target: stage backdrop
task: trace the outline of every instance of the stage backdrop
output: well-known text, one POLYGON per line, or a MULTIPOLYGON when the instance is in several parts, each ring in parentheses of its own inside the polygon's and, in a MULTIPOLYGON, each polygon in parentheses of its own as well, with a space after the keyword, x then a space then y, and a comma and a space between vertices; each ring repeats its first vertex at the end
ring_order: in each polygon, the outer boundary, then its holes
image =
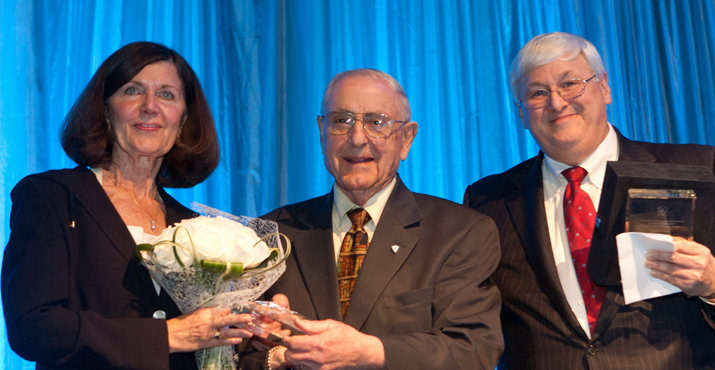
MULTIPOLYGON (((0 7, 0 220, 0 241, 6 244, 9 234, 10 190, 23 177, 33 172, 75 166, 62 151, 58 138, 62 119, 101 62, 123 44, 141 40, 160 42, 180 52, 198 73, 213 110, 220 137, 222 160, 214 175, 194 189, 171 192, 186 204, 195 201, 236 214, 257 216, 279 206, 329 192, 332 182, 323 166, 316 122, 324 87, 333 75, 348 68, 369 67, 384 70, 401 82, 412 104, 413 118, 421 124, 409 158, 400 166, 400 174, 411 189, 460 202, 465 186, 486 175, 500 172, 537 153, 538 148, 521 125, 508 92, 508 67, 519 48, 534 35, 552 31, 565 31, 585 36, 602 52, 613 96, 608 119, 629 138, 659 142, 715 144, 715 1, 558 0, 384 1, 301 1, 87 0, 40 1, 2 0, 0 7)), ((0 369, 32 368, 32 364, 19 359, 6 344, 4 322, 0 317, 0 369)))

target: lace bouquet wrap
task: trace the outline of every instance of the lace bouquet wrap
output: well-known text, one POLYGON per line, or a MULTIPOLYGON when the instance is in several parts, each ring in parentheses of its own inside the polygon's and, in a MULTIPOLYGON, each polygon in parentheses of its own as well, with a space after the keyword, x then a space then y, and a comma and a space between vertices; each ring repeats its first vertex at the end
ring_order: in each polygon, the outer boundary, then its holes
MULTIPOLYGON (((273 221, 232 215, 201 205, 193 204, 194 209, 206 215, 184 220, 166 228, 151 244, 138 244, 136 251, 153 278, 171 297, 182 313, 189 313, 201 307, 218 306, 233 308, 244 308, 247 301, 254 301, 271 286, 285 271, 285 261, 290 252, 290 241, 279 234, 277 224, 273 221), (281 242, 282 238, 286 242, 285 247, 281 242)), ((235 369, 237 355, 232 346, 223 346, 196 351, 197 362, 200 369, 235 369)))

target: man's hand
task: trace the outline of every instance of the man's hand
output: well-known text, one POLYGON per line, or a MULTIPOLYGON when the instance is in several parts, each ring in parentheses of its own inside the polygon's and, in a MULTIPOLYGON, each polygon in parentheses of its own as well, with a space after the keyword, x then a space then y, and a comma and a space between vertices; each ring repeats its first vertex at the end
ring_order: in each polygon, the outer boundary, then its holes
POLYGON ((385 359, 384 349, 381 341, 376 337, 361 333, 349 325, 333 320, 312 321, 308 320, 297 320, 296 325, 308 335, 296 335, 285 338, 282 343, 287 349, 284 355, 288 363, 295 367, 300 366, 305 369, 325 369, 376 368, 384 367, 385 359))
POLYGON ((668 282, 678 287, 688 296, 696 296, 707 297, 715 292, 715 260, 709 248, 696 242, 674 237, 675 247, 674 252, 654 251, 649 251, 647 255, 646 267, 651 268, 651 274, 655 277, 668 282))
POLYGON ((272 297, 272 302, 287 309, 290 309, 289 299, 286 295, 279 293, 272 297))

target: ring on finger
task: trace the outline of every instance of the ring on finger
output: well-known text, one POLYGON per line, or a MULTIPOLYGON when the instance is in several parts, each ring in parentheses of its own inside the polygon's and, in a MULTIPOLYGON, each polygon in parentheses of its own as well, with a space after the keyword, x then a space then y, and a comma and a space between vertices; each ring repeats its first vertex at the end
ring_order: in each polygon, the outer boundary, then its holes
POLYGON ((214 335, 214 339, 221 339, 221 333, 220 329, 217 329, 214 335))

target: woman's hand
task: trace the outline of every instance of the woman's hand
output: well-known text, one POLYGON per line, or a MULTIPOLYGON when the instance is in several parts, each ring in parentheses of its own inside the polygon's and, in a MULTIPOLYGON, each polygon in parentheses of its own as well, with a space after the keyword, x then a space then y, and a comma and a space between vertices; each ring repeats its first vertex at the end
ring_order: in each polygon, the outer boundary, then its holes
POLYGON ((167 321, 170 353, 183 352, 190 352, 205 348, 229 345, 235 345, 252 336, 251 332, 236 327, 243 327, 252 320, 249 314, 233 314, 229 308, 213 307, 205 307, 184 315, 171 319, 167 321))

